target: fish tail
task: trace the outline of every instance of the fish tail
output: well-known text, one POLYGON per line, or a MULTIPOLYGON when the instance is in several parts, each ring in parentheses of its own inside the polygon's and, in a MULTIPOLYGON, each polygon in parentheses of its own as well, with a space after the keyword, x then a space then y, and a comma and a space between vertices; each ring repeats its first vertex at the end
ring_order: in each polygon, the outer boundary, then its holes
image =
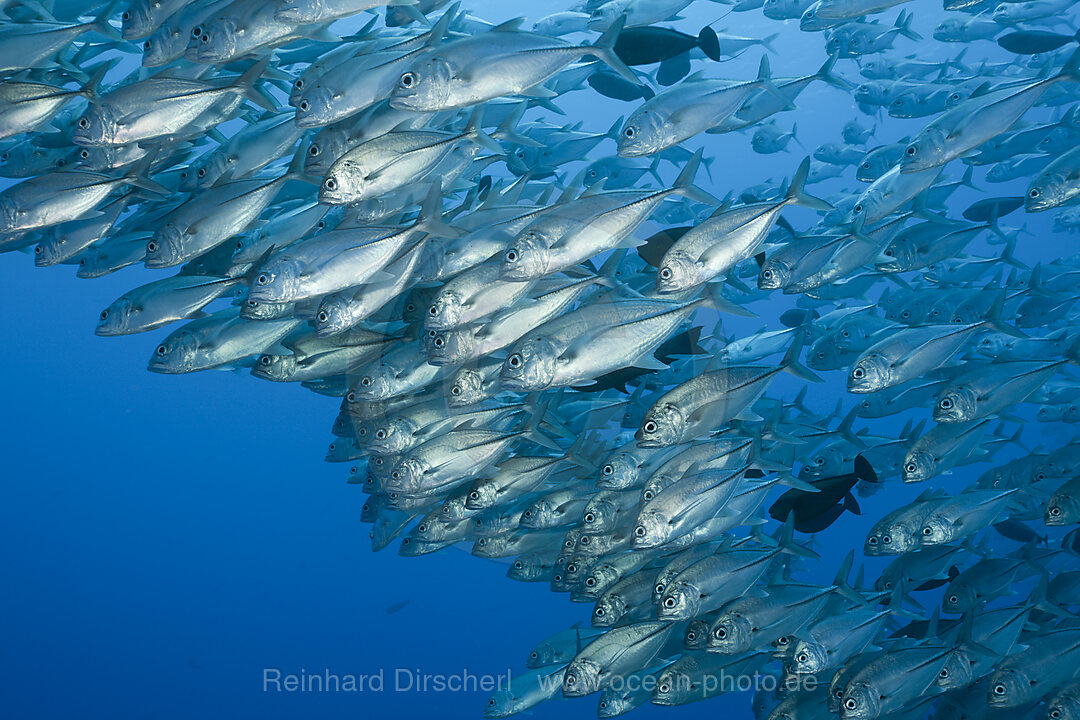
POLYGON ((838 56, 833 53, 826 61, 816 73, 815 77, 823 82, 846 91, 850 89, 850 84, 842 78, 834 74, 834 71, 838 56))
POLYGON ((715 61, 720 62, 722 55, 718 36, 711 26, 705 26, 700 32, 698 36, 699 46, 706 56, 715 61))
POLYGON ((780 37, 780 33, 774 33, 762 39, 759 43, 770 53, 777 54, 776 50, 772 43, 780 37))
POLYGON ((432 185, 425 199, 418 217, 413 227, 421 231, 445 237, 457 237, 463 234, 460 230, 443 222, 442 216, 443 210, 443 198, 441 180, 436 180, 432 185))
POLYGON ((984 323, 989 327, 995 331, 1009 335, 1013 337, 1024 338, 1028 337, 1023 332, 1005 322, 1002 317, 1006 296, 1004 288, 996 297, 988 312, 984 323))
POLYGON ((683 169, 676 180, 672 190, 694 201, 710 205, 718 206, 722 204, 718 199, 693 184, 696 175, 702 163, 703 150, 699 149, 683 169))
POLYGON ((112 0, 91 22, 87 23, 87 27, 102 35, 110 40, 117 41, 121 41, 122 37, 119 31, 109 23, 109 19, 115 12, 120 0, 112 0))
POLYGON ((869 605, 866 599, 849 584, 849 580, 854 558, 854 551, 850 550, 844 559, 834 579, 833 584, 837 593, 858 605, 865 606, 869 605))
POLYGON ((159 150, 155 150, 147 153, 131 170, 128 178, 128 182, 136 187, 150 192, 156 195, 167 196, 171 194, 171 191, 149 178, 149 173, 152 165, 157 158, 159 150))
MULTIPOLYGON (((495 139, 519 145, 534 147, 542 146, 542 144, 526 136, 516 132, 517 127, 525 111, 530 105, 529 101, 521 101, 489 137, 495 139)), ((501 146, 498 152, 502 152, 501 146)))
POLYGON ((795 520, 794 511, 790 512, 781 529, 778 541, 778 547, 780 552, 809 559, 820 559, 820 555, 812 550, 799 544, 794 541, 794 528, 795 520))
POLYGON ((785 199, 790 202, 811 209, 828 212, 834 210, 833 206, 824 200, 810 195, 805 192, 805 185, 809 174, 810 164, 810 158, 806 157, 800 165, 788 189, 785 199))
POLYGON ((270 58, 264 58, 253 65, 238 79, 235 85, 236 90, 253 103, 271 112, 276 114, 281 112, 272 98, 262 90, 261 86, 258 84, 269 63, 270 58))
POLYGON ((773 83, 771 77, 771 65, 767 55, 762 55, 759 65, 759 71, 755 82, 760 87, 785 103, 785 109, 791 110, 795 107, 790 98, 781 92, 773 83))
POLYGON ((587 54, 591 54, 606 64, 614 71, 627 80, 638 86, 642 84, 640 80, 634 72, 619 58, 614 49, 618 37, 625 25, 626 20, 624 15, 609 27, 594 45, 585 47, 587 54))
POLYGON ((822 379, 811 370, 805 366, 800 362, 799 357, 804 346, 805 339, 802 333, 795 333, 795 337, 784 356, 781 362, 780 369, 787 371, 799 378, 810 382, 821 383, 822 379))
POLYGON ((100 92, 100 87, 107 72, 113 68, 119 62, 119 58, 115 58, 107 60, 96 66, 91 74, 80 90, 80 94, 89 99, 97 97, 100 92))
POLYGON ((913 18, 913 13, 907 12, 901 12, 898 16, 894 25, 899 30, 899 34, 912 40, 922 40, 923 36, 911 29, 911 25, 913 18))

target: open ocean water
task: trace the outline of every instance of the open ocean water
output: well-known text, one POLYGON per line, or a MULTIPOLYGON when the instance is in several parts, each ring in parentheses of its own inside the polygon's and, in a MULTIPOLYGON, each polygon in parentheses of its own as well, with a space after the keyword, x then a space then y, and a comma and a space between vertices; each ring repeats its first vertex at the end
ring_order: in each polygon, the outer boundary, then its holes
MULTIPOLYGON (((0 717, 145 719, 216 718, 478 718, 489 695, 479 683, 521 673, 528 650, 540 639, 579 622, 588 627, 591 604, 573 604, 541 583, 514 583, 505 577, 508 563, 470 557, 467 545, 416 558, 398 557, 395 545, 372 553, 368 526, 358 520, 365 495, 344 481, 349 466, 322 461, 339 399, 252 378, 245 369, 172 376, 146 372, 148 354, 175 326, 128 337, 100 338, 93 331, 98 313, 130 288, 159 276, 135 266, 93 281, 75 279, 70 265, 34 269, 32 255, 12 251, 0 257, 0 337, 5 338, 1 381, 0 555, 0 717), (465 689, 438 689, 436 677, 464 679, 465 689), (317 687, 329 675, 358 689, 317 687)), ((906 120, 861 114, 850 92, 815 82, 798 97, 796 110, 776 116, 782 130, 797 122, 799 144, 769 156, 752 152, 748 132, 696 136, 683 146, 703 150, 708 169, 697 184, 720 199, 760 183, 785 184, 806 154, 826 142, 839 142, 843 123, 855 119, 876 130, 871 146, 915 134, 930 118, 906 120)), ((813 73, 827 58, 820 33, 801 32, 797 20, 777 22, 756 11, 733 13, 725 5, 699 0, 666 25, 696 35, 704 25, 757 40, 777 33, 770 53, 756 46, 720 64, 695 55, 694 68, 712 77, 752 80, 764 51, 777 78, 813 73)), ((800 578, 828 583, 850 548, 871 580, 889 559, 863 557, 860 551, 867 531, 884 514, 914 499, 927 484, 904 485, 892 476, 880 492, 859 499, 862 515, 846 513, 812 540, 821 561, 806 564, 800 578)), ((931 40, 933 27, 946 15, 938 0, 914 0, 876 15, 887 27, 901 10, 912 14, 922 42, 899 37, 882 58, 944 62, 964 47, 931 40)), ((534 108, 527 116, 601 133, 640 104, 610 100, 587 88, 555 100, 566 116, 534 108)), ((1023 228, 1015 256, 1029 267, 1074 253, 1075 237, 1054 228, 1053 213, 1026 215, 1021 211, 1000 221, 1008 229, 1023 228)), ((997 465, 1035 449, 1060 447, 1072 438, 1071 425, 1033 422, 1036 406, 1025 403, 1009 410, 1023 421, 1023 446, 1008 446, 993 457, 997 465)), ((677 708, 644 706, 634 711, 641 718, 750 718, 750 693, 734 693, 677 708)), ((752 307, 758 319, 724 317, 727 336, 780 329, 779 316, 795 306, 795 297, 776 292, 752 307)), ((531 21, 565 8, 558 2, 465 0, 471 14, 496 23, 523 15, 531 21)), ((985 196, 1023 196, 1029 177, 991 186, 977 168, 974 188, 962 187, 947 200, 950 218, 985 196)), ((816 413, 829 414, 840 399, 848 409, 858 397, 844 393, 844 371, 823 373, 825 384, 811 386, 805 403, 816 413)), ((596 717, 594 696, 581 700, 550 700, 529 711, 536 720, 596 717)), ((856 426, 893 439, 910 418, 929 419, 927 409, 878 420, 858 420, 856 426)), ((955 493, 992 466, 977 462, 930 481, 955 493)), ((968 43, 967 66, 1016 58, 986 39, 968 43)), ((863 189, 847 167, 843 176, 810 187, 811 194, 834 200, 841 191, 863 189)), ((804 383, 784 375, 769 387, 768 396, 792 398, 804 383)), ((816 222, 815 212, 792 206, 783 217, 800 230, 816 222)), ((1024 116, 1027 123, 1056 121, 1063 109, 1036 107, 1024 116)), ((856 60, 840 59, 836 72, 853 83, 862 82, 856 60)), ((964 252, 985 257, 1001 251, 983 235, 964 252)), ((606 139, 589 153, 590 160, 615 155, 615 142, 606 139)), ((333 26, 341 35, 360 27, 367 14, 333 26)), ((945 168, 945 179, 958 180, 965 166, 956 161, 945 168)), ((649 221, 636 235, 646 237, 667 224, 649 221)), ((659 171, 669 184, 679 169, 666 162, 659 171)), ((561 177, 573 178, 581 162, 560 169, 561 177)), ((1016 545, 994 536, 991 545, 1012 551, 1016 545)), ((889 283, 878 283, 865 300, 871 303, 889 283)))

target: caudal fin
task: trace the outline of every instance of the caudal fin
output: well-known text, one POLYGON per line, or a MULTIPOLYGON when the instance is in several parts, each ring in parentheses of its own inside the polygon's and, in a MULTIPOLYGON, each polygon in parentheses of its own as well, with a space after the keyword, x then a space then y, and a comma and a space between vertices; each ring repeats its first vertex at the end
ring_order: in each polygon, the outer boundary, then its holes
POLYGON ((810 195, 805 192, 805 185, 809 175, 810 165, 810 158, 806 157, 800 165, 790 185, 785 197, 788 202, 806 207, 810 209, 828 212, 835 209, 832 205, 824 200, 810 195))
POLYGON ((717 34, 710 26, 705 26, 700 32, 698 38, 699 46, 706 56, 715 61, 720 61, 722 57, 721 48, 717 34))
POLYGON ((702 163, 703 150, 699 149, 685 166, 676 180, 673 190, 691 200, 718 207, 722 202, 707 192, 697 187, 693 184, 696 175, 702 163))
POLYGON ((606 64, 622 77, 635 85, 641 86, 641 81, 625 63, 619 58, 614 49, 618 37, 625 25, 626 20, 624 15, 609 27, 600 38, 595 45, 586 47, 587 54, 591 54, 606 64))

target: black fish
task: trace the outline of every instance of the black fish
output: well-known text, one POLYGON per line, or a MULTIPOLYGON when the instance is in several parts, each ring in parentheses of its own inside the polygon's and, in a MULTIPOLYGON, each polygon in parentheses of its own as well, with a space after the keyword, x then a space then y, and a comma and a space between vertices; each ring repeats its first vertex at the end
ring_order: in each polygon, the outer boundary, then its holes
POLYGON ((878 482, 877 476, 870 464, 860 455, 854 460, 854 473, 820 479, 811 483, 819 492, 813 492, 797 489, 790 489, 778 498, 769 509, 770 516, 779 520, 787 518, 790 513, 794 513, 795 529, 801 532, 820 532, 833 523, 846 509, 855 514, 862 514, 858 504, 850 490, 860 481, 878 482))
POLYGON ((705 26, 696 37, 669 28, 649 26, 626 28, 619 34, 614 47, 615 54, 626 64, 631 66, 653 64, 683 55, 695 48, 699 48, 711 59, 717 61, 721 59, 720 43, 718 37, 711 27, 705 26))
POLYGON ((570 389, 581 392, 599 392, 610 389, 615 389, 622 393, 629 394, 627 384, 638 378, 657 371, 649 369, 634 367, 629 367, 614 371, 598 377, 592 385, 574 386, 570 389))
POLYGON ((659 268, 661 261, 671 246, 684 236, 693 226, 675 227, 660 231, 649 238, 641 245, 636 248, 640 257, 653 267, 659 268))
POLYGON ((657 74, 657 83, 662 86, 670 86, 676 84, 688 75, 691 69, 691 62, 689 53, 685 53, 663 61, 660 65, 657 74))
POLYGON ((994 219, 999 219, 1010 214, 1025 205, 1025 197, 1001 197, 981 200, 974 203, 963 212, 963 217, 969 221, 978 222, 988 222, 994 219))
POLYGON ((1030 526, 1022 521, 1013 519, 1008 519, 991 525, 995 530, 1004 537, 1024 544, 1031 543, 1041 544, 1046 543, 1047 539, 1046 535, 1040 535, 1033 530, 1030 526))
POLYGON ((1031 55, 1050 52, 1071 43, 1080 41, 1080 32, 1072 36, 1044 31, 1017 31, 997 38, 998 44, 1007 51, 1022 55, 1031 55))
POLYGON ((914 591, 926 591, 938 588, 943 586, 950 582, 958 576, 960 571, 955 565, 949 568, 946 577, 942 578, 928 580, 915 588, 914 591))
POLYGON ((816 317, 820 316, 815 309, 800 309, 788 310, 781 314, 779 319, 781 324, 789 328, 802 327, 810 316, 816 317))
POLYGON ((602 95, 609 98, 628 102, 651 99, 655 94, 647 85, 636 85, 616 73, 604 70, 592 73, 587 79, 588 84, 595 90, 602 95))
POLYGON ((665 364, 670 364, 676 360, 675 356, 698 355, 706 354, 708 351, 701 347, 699 343, 702 327, 696 326, 671 338, 660 345, 654 353, 654 357, 665 364))

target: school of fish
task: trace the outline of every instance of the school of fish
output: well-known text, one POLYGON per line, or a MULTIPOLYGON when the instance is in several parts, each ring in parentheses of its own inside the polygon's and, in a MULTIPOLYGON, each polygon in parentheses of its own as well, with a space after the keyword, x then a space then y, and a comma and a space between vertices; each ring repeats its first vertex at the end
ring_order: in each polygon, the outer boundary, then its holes
POLYGON ((141 263, 153 276, 100 311, 96 334, 109 337, 165 329, 148 369, 171 375, 224 367, 342 399, 326 460, 350 464, 374 547, 413 557, 457 546, 508 563, 510 579, 541 583, 593 608, 589 620, 537 643, 520 674, 489 698, 484 717, 509 717, 554 697, 592 696, 602 719, 648 704, 683 705, 732 691, 716 678, 761 675, 776 680, 751 698, 756 719, 1080 718, 1080 441, 1067 427, 1080 419, 1080 255, 1057 254, 1047 236, 1080 231, 1080 34, 1073 0, 823 0, 588 0, 542 17, 494 24, 444 0, 0 0, 0 250, 94 279, 141 263), (789 180, 746 187, 713 136, 763 155, 790 153, 789 180), (869 498, 896 498, 845 558, 823 553, 834 526, 869 498), (801 159, 796 118, 835 126, 834 139, 801 159), (836 118, 799 116, 799 95, 812 85, 835 100, 836 118), (714 29, 720 20, 736 30, 753 14, 776 32, 745 36, 714 29), (787 59, 779 49, 801 38, 821 47, 819 57, 787 59), (726 63, 747 53, 759 70, 738 77, 726 63), (559 106, 577 101, 596 109, 577 123, 559 106), (1026 223, 1052 210, 1054 230, 1027 232, 1026 223), (949 200, 959 192, 979 195, 961 214, 949 200), (682 32, 689 16, 707 18, 699 32, 682 32))

